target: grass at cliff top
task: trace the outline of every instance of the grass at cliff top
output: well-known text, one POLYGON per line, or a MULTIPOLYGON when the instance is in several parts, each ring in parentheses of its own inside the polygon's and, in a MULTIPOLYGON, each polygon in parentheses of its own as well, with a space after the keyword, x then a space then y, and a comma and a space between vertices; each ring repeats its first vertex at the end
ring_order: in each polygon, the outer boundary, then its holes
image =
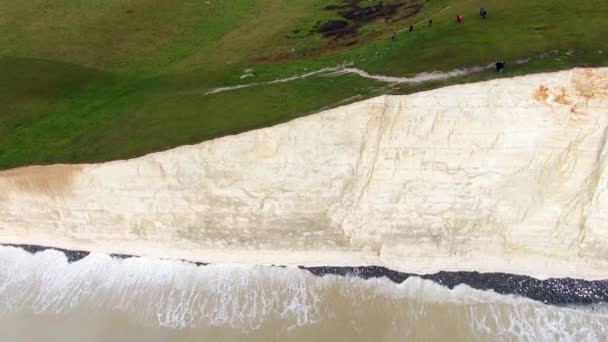
MULTIPOLYGON (((229 85, 266 81, 349 62, 371 72, 392 75, 411 75, 424 71, 443 70, 527 57, 554 50, 560 53, 513 68, 501 76, 566 68, 577 65, 592 66, 608 65, 608 28, 605 17, 608 12, 608 1, 602 0, 455 0, 384 0, 385 4, 405 3, 390 20, 372 20, 360 24, 357 34, 341 39, 326 38, 312 30, 316 24, 339 18, 338 12, 323 9, 329 4, 342 4, 342 0, 56 0, 0 1, 0 168, 43 163, 100 161, 137 156, 150 152, 273 124, 325 108, 387 92, 410 92, 442 85, 446 82, 394 87, 352 75, 319 76, 291 82, 205 95, 209 89, 229 85), (386 38, 390 33, 422 21, 412 33, 400 32, 395 43, 386 38), (477 15, 481 4, 490 10, 488 19, 482 21, 477 15), (465 14, 465 24, 457 25, 454 21, 456 13, 465 14), (426 18, 433 15, 433 27, 426 26, 426 18), (410 8, 420 9, 413 16, 410 8)), ((463 82, 496 77, 492 72, 448 81, 463 82)), ((360 7, 372 6, 379 1, 360 1, 360 7)))

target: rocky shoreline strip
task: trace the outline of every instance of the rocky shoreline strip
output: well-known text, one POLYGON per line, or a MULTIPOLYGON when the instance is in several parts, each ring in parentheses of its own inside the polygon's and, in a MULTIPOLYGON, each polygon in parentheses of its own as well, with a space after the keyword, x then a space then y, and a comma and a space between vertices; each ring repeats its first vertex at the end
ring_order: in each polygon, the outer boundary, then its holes
POLYGON ((504 273, 456 272, 439 272, 432 274, 423 274, 405 273, 378 266, 340 267, 299 267, 319 276, 330 275, 355 276, 364 279, 386 277, 396 283, 400 283, 413 276, 432 281, 436 283, 451 289, 462 284, 478 290, 490 290, 503 295, 512 295, 524 297, 547 304, 560 306, 565 305, 589 305, 601 303, 608 303, 608 280, 588 280, 569 278, 552 278, 541 280, 529 276, 504 273))
MULTIPOLYGON (((334 275, 366 279, 386 277, 393 282, 398 284, 413 276, 432 281, 436 283, 451 289, 462 284, 478 290, 490 290, 503 295, 512 295, 524 297, 551 305, 589 305, 601 303, 608 303, 608 280, 588 280, 569 278, 552 278, 541 280, 528 276, 504 273, 452 272, 440 272, 432 274, 420 274, 399 272, 380 266, 359 266, 355 267, 341 266, 325 266, 311 267, 299 266, 300 269, 305 270, 316 276, 323 276, 334 275)), ((33 254, 47 250, 53 250, 63 253, 70 263, 76 262, 88 256, 91 252, 79 250, 74 250, 36 245, 10 244, 0 244, 1 246, 19 248, 33 254)), ((114 258, 123 259, 139 257, 135 255, 117 254, 110 254, 114 258)), ((198 266, 204 266, 209 264, 207 263, 179 260, 198 266)), ((283 267, 278 264, 273 267, 283 267)))

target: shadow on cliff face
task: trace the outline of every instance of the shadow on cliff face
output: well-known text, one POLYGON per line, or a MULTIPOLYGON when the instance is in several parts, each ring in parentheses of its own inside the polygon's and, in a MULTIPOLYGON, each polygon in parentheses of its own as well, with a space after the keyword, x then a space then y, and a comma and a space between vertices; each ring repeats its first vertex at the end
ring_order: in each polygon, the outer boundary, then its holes
POLYGON ((372 1, 372 4, 363 6, 360 0, 343 0, 341 4, 327 5, 324 10, 335 12, 342 19, 331 20, 324 22, 317 22, 313 28, 315 32, 322 34, 324 37, 343 38, 354 36, 358 34, 361 27, 370 22, 380 20, 384 21, 405 19, 415 15, 422 9, 422 3, 418 0, 407 0, 390 2, 382 1, 372 1))

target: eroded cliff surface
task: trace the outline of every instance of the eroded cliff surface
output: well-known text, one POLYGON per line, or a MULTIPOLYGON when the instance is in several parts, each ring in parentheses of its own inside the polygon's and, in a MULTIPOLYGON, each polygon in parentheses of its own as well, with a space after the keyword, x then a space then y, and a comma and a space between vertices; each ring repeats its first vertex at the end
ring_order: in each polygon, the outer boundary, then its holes
POLYGON ((206 261, 277 263, 380 264, 410 272, 442 270, 504 271, 549 276, 608 277, 608 176, 606 167, 608 130, 608 69, 580 69, 456 86, 405 96, 384 96, 313 115, 280 125, 129 160, 93 165, 59 165, 16 169, 0 172, 0 242, 46 244, 113 252, 189 258, 206 261))

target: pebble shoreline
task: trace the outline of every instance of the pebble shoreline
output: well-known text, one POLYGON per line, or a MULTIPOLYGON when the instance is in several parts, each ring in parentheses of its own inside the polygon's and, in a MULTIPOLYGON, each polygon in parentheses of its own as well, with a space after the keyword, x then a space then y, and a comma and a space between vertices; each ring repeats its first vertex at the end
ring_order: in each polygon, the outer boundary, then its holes
MULTIPOLYGON (((432 281, 438 284, 452 289, 457 286, 463 284, 478 290, 491 290, 499 294, 519 296, 552 305, 589 305, 601 303, 608 303, 608 280, 586 280, 570 278, 551 278, 542 280, 527 276, 503 273, 455 272, 440 272, 432 274, 419 274, 399 272, 380 266, 339 267, 329 266, 309 267, 299 266, 299 268, 320 277, 330 275, 357 277, 363 279, 380 278, 385 277, 398 284, 413 276, 432 281)), ((65 255, 69 263, 74 263, 88 256, 91 252, 35 245, 3 244, 1 246, 19 248, 33 254, 47 250, 53 250, 61 252, 65 255)), ((113 257, 119 259, 136 258, 139 256, 120 254, 109 254, 113 257)), ((205 266, 210 264, 199 262, 193 262, 186 260, 180 260, 199 266, 205 266)), ((267 267, 283 267, 278 265, 267 267)))

